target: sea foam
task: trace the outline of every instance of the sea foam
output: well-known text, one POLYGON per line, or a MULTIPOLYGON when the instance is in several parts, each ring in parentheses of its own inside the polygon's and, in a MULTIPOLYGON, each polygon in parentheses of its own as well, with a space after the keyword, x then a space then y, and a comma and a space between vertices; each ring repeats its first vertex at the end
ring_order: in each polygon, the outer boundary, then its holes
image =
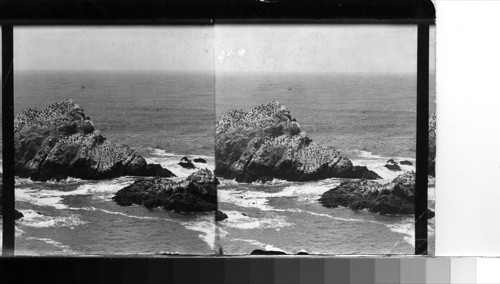
POLYGON ((415 158, 397 157, 387 157, 376 155, 370 152, 357 150, 353 153, 355 153, 355 157, 351 159, 353 164, 360 166, 365 166, 369 169, 377 173, 384 180, 380 182, 390 181, 400 175, 406 171, 415 171, 415 158), (402 171, 392 171, 385 167, 389 159, 393 159, 400 167, 402 171), (400 162, 404 160, 407 160, 413 163, 413 165, 401 165, 400 162))
POLYGON ((60 216, 54 217, 41 214, 33 210, 21 210, 24 216, 18 221, 21 225, 29 227, 39 228, 56 227, 75 227, 81 225, 88 223, 81 220, 79 216, 74 214, 70 214, 65 216, 60 216))
POLYGON ((247 216, 240 212, 236 211, 224 211, 224 213, 228 215, 228 218, 218 223, 224 226, 239 229, 274 229, 278 230, 281 228, 294 226, 292 225, 294 224, 287 221, 285 216, 273 215, 266 217, 259 218, 255 218, 247 216))
POLYGON ((200 232, 199 236, 204 242, 208 244, 213 251, 215 249, 216 229, 215 219, 213 215, 202 215, 197 218, 197 220, 193 220, 188 222, 180 222, 186 229, 198 232, 200 232))
POLYGON ((183 155, 168 153, 163 150, 154 148, 150 148, 149 152, 151 156, 145 158, 148 163, 156 163, 169 170, 177 176, 177 177, 184 178, 195 172, 200 169, 204 169, 206 168, 212 171, 215 169, 214 157, 203 155, 183 155), (186 157, 192 161, 196 168, 190 169, 184 168, 178 164, 183 157, 186 157), (194 158, 201 158, 205 159, 208 163, 198 163, 194 162, 194 158))

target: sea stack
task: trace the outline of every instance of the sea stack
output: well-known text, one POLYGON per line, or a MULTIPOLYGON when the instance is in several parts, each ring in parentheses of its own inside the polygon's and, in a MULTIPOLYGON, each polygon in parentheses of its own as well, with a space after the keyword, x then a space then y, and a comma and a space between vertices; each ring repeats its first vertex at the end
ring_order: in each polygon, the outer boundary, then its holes
POLYGON ((347 181, 342 183, 338 186, 322 194, 319 200, 322 205, 329 208, 334 208, 340 206, 348 207, 354 210, 358 210, 367 209, 371 212, 383 214, 414 214, 415 206, 414 207, 415 194, 415 172, 407 172, 398 176, 391 182, 387 184, 381 184, 377 182, 365 180, 351 181, 347 181))
POLYGON ((144 158, 133 151, 130 147, 114 143, 109 141, 101 135, 100 131, 95 129, 93 122, 89 120, 80 106, 71 100, 65 100, 53 104, 41 111, 31 108, 22 111, 15 116, 14 123, 15 157, 15 174, 21 177, 31 178, 32 180, 45 181, 51 179, 61 179, 69 176, 84 179, 102 179, 113 178, 126 175, 141 176, 155 176, 170 177, 175 176, 168 170, 163 168, 158 164, 147 164, 144 158))
POLYGON ((169 179, 163 178, 142 178, 136 181, 131 185, 124 188, 118 191, 113 198, 116 203, 123 206, 128 206, 133 204, 142 205, 148 208, 152 208, 161 207, 166 210, 172 210, 178 212, 205 212, 217 210, 217 188, 218 180, 210 170, 206 169, 201 169, 187 177, 185 181, 175 182, 169 179))
POLYGON ((248 112, 240 110, 233 110, 219 118, 216 124, 215 153, 216 163, 215 175, 225 178, 234 179, 239 182, 252 182, 264 177, 270 177, 293 181, 305 181, 322 179, 334 177, 345 178, 354 178, 375 179, 380 178, 376 173, 360 166, 354 166, 350 160, 342 155, 334 148, 320 145, 307 136, 295 119, 291 117, 289 110, 277 101, 273 101, 259 106, 248 112))

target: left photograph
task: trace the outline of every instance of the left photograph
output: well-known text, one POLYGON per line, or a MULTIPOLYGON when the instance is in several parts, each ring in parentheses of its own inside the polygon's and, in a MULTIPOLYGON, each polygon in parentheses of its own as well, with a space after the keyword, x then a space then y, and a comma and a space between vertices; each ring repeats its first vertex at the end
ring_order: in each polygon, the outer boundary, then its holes
POLYGON ((93 27, 20 27, 14 29, 14 65, 15 79, 14 96, 15 184, 16 208, 19 212, 16 228, 16 255, 163 254, 218 254, 215 223, 217 208, 217 180, 214 175, 214 154, 215 104, 213 26, 194 26, 97 28, 93 27))

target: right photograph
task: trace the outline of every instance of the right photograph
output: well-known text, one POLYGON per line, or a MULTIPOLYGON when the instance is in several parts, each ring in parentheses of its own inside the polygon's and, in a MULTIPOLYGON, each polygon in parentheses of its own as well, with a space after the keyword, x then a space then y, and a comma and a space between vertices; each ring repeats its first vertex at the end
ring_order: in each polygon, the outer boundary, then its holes
MULTIPOLYGON (((239 255, 270 251, 296 254, 415 254, 415 165, 416 151, 417 25, 251 25, 215 24, 215 102, 217 119, 215 133, 215 173, 219 180, 217 226, 220 247, 224 255, 239 255)), ((429 253, 434 252, 434 210, 435 104, 435 31, 431 28, 429 66, 430 79, 429 176, 429 253)))

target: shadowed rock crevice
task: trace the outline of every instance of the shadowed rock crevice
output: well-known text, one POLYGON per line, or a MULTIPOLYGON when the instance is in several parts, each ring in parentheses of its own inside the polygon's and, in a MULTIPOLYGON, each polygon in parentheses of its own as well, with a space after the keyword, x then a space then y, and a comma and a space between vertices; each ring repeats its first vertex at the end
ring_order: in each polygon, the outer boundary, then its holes
POLYGON ((216 175, 224 178, 235 179, 239 182, 252 182, 259 179, 271 177, 292 181, 305 181, 322 179, 334 177, 345 178, 358 178, 375 179, 380 178, 376 173, 360 166, 354 166, 350 160, 342 155, 334 148, 321 146, 310 138, 301 130, 300 126, 285 107, 275 100, 267 104, 261 105, 248 112, 237 110, 230 111, 219 119, 216 124, 215 150, 216 156, 216 175))
POLYGON ((126 175, 141 176, 155 176, 170 177, 175 176, 168 170, 163 168, 158 164, 147 164, 144 158, 136 153, 129 147, 111 142, 101 135, 100 131, 95 129, 94 125, 75 102, 71 100, 66 100, 51 105, 42 111, 35 109, 26 109, 15 115, 14 124, 15 154, 15 175, 42 181, 65 178, 69 176, 85 179, 102 179, 113 178, 126 175))

